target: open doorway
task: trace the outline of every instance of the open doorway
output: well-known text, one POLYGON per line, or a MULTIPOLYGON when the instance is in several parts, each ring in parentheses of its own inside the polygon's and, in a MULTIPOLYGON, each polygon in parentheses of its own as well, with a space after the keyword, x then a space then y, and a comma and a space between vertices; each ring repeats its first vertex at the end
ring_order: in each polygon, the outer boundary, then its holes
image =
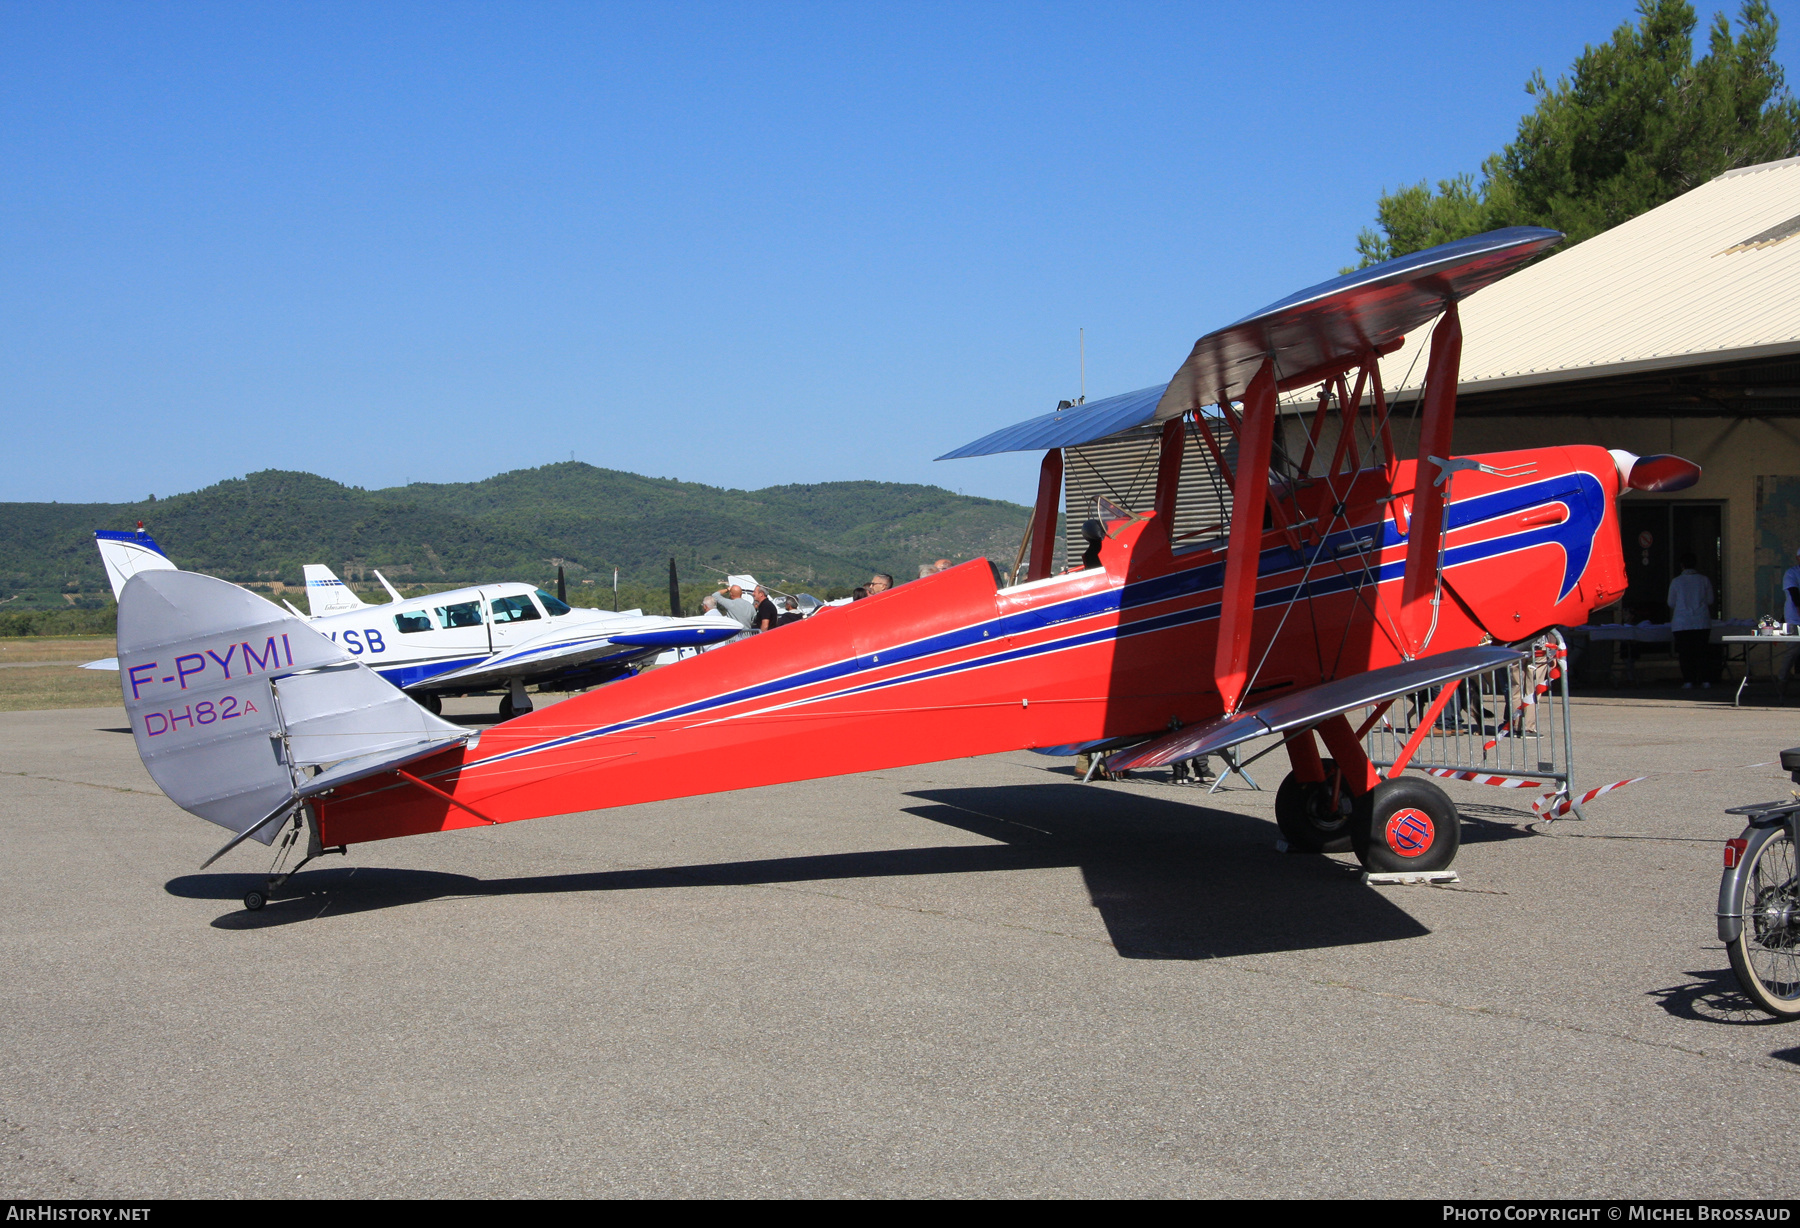
POLYGON ((1697 501, 1641 501, 1633 499, 1620 502, 1619 511, 1628 585, 1619 617, 1621 622, 1666 622, 1670 615, 1666 602, 1669 582, 1680 570, 1679 561, 1684 552, 1696 555, 1698 570, 1712 581, 1715 598, 1712 617, 1720 618, 1723 587, 1723 504, 1697 501))

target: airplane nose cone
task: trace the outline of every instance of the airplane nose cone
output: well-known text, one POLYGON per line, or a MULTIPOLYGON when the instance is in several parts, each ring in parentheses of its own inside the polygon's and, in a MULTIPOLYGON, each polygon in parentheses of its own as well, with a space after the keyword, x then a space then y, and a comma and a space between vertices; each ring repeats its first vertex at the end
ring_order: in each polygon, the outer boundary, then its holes
POLYGON ((1664 454, 1641 457, 1621 449, 1611 449, 1610 453, 1618 469, 1622 486, 1628 489, 1654 493, 1662 493, 1683 490, 1693 486, 1699 481, 1702 471, 1700 466, 1679 456, 1664 454))

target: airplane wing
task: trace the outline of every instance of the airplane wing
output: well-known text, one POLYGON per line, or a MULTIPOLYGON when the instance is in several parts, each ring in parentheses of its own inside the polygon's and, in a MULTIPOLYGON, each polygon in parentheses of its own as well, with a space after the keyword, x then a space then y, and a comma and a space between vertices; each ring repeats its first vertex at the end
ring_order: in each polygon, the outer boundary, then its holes
POLYGON ((1370 351, 1386 352, 1411 331, 1443 311, 1447 300, 1461 300, 1533 259, 1562 239, 1559 232, 1533 227, 1514 227, 1464 239, 1335 278, 1297 293, 1202 337, 1171 382, 1101 399, 1013 424, 936 458, 941 460, 1078 446, 1148 422, 1167 420, 1195 407, 1214 404, 1220 392, 1240 395, 1266 356, 1274 355, 1281 386, 1314 382, 1319 369, 1370 351))
POLYGON ((1111 756, 1106 762, 1110 771, 1146 769, 1217 752, 1254 738, 1314 725, 1329 717, 1349 712, 1409 693, 1486 672, 1519 660, 1523 654, 1512 648, 1487 646, 1459 649, 1356 674, 1289 693, 1213 720, 1181 729, 1111 756))
POLYGON ((1317 382, 1320 373, 1360 354, 1385 350, 1452 304, 1516 270, 1563 239, 1558 231, 1535 227, 1510 227, 1448 243, 1334 278, 1284 298, 1200 339, 1161 397, 1154 418, 1164 421, 1197 406, 1215 403, 1219 393, 1242 393, 1267 358, 1281 387, 1317 382))
POLYGON ((551 632, 502 651, 463 669, 426 678, 405 688, 411 691, 458 690, 506 683, 516 678, 527 680, 608 660, 624 665, 673 648, 705 647, 732 638, 744 630, 738 623, 721 617, 705 616, 680 619, 654 617, 635 619, 623 625, 571 633, 563 631, 551 632))

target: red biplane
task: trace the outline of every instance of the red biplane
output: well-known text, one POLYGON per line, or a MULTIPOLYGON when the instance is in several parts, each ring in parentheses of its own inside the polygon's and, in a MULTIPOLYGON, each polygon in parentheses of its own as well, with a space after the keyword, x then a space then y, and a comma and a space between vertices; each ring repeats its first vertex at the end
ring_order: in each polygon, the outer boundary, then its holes
POLYGON ((1277 818, 1290 847, 1317 852, 1349 845, 1372 870, 1439 869, 1458 847, 1456 811, 1435 784, 1400 773, 1460 679, 1517 661, 1510 644, 1614 602, 1626 588, 1615 501, 1626 489, 1675 490, 1699 477, 1691 462, 1582 447, 1545 447, 1459 459, 1450 449, 1461 339, 1457 301, 1524 265, 1562 237, 1553 231, 1517 227, 1445 245, 1325 282, 1201 338, 1169 384, 1025 421, 949 455, 1045 448, 1025 581, 1008 585, 989 561, 975 560, 800 623, 589 692, 473 735, 423 711, 329 641, 257 596, 192 572, 147 572, 130 579, 119 604, 120 673, 138 747, 154 779, 181 806, 246 837, 269 842, 290 816, 314 853, 360 842, 1017 749, 1111 747, 1116 770, 1180 761, 1272 734, 1283 737, 1293 770, 1277 795, 1277 818), (1096 517, 1085 565, 1055 575, 1063 450, 1153 422, 1162 426, 1154 500, 1096 517), (1435 317, 1427 369, 1416 403, 1417 459, 1400 460, 1377 360, 1435 317), (1383 774, 1370 764, 1350 715, 1436 686, 1437 702, 1413 714, 1413 741, 1383 774), (1230 490, 1221 524, 1177 536, 1172 529, 1184 455, 1204 455, 1230 490), (1317 385, 1317 405, 1282 407, 1281 393, 1317 385))

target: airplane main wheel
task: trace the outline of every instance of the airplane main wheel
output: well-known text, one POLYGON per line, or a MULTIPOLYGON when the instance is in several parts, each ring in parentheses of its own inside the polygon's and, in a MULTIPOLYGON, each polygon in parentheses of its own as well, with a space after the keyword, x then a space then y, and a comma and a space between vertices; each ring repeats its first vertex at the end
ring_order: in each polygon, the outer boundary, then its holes
POLYGON ((1347 852, 1352 850, 1353 802, 1348 792, 1339 788, 1335 800, 1333 796, 1334 760, 1323 760, 1328 778, 1322 782, 1306 782, 1291 771, 1278 788, 1275 800, 1276 821, 1290 851, 1305 853, 1347 852))
POLYGON ((1403 777, 1382 782, 1357 804, 1355 821, 1350 824, 1353 848, 1366 870, 1376 873, 1441 870, 1452 864, 1460 844, 1460 819, 1450 798, 1434 784, 1420 779, 1403 777))
POLYGON ((498 709, 498 717, 501 722, 509 721, 514 716, 514 707, 511 695, 509 692, 501 698, 498 709))
POLYGON ((415 697, 419 705, 434 715, 441 715, 442 709, 442 698, 434 693, 415 697))

